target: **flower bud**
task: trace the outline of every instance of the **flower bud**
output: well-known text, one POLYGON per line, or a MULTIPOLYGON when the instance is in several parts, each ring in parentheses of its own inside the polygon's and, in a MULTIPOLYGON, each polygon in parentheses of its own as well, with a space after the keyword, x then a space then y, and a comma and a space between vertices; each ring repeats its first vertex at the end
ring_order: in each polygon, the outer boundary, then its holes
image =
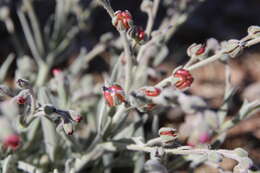
POLYGON ((113 107, 118 105, 121 104, 121 103, 126 101, 125 98, 125 94, 123 89, 120 85, 114 84, 113 85, 106 87, 107 86, 103 86, 103 94, 107 103, 110 107, 113 107))
POLYGON ((145 43, 146 41, 147 43, 147 39, 148 39, 146 34, 142 27, 138 26, 134 26, 132 27, 128 30, 127 34, 129 38, 135 40, 135 42, 141 45, 145 43))
POLYGON ((17 104, 21 105, 26 103, 27 100, 26 97, 22 96, 17 96, 16 99, 17 104))
POLYGON ((15 134, 12 134, 8 136, 3 140, 3 144, 4 148, 8 149, 9 148, 13 150, 15 150, 20 146, 21 140, 20 136, 19 136, 15 134))
POLYGON ((191 45, 187 50, 187 52, 188 56, 192 57, 196 57, 198 59, 203 59, 205 54, 206 54, 206 44, 197 44, 195 43, 191 45))
POLYGON ((64 122, 63 124, 63 128, 66 134, 68 135, 72 135, 73 133, 73 126, 71 122, 64 122))
POLYGON ((226 52, 225 53, 229 55, 232 58, 236 57, 237 55, 241 53, 244 47, 244 42, 239 41, 239 40, 232 39, 226 42, 222 42, 224 43, 222 44, 223 46, 226 50, 226 52))
POLYGON ((144 87, 140 89, 143 91, 144 91, 145 95, 149 97, 155 97, 160 95, 161 91, 162 90, 156 87, 144 87))
POLYGON ((131 26, 132 28, 133 24, 132 16, 128 10, 123 11, 119 10, 114 13, 114 16, 112 20, 112 24, 116 27, 118 31, 127 31, 131 26))
POLYGON ((248 29, 248 34, 253 38, 255 38, 260 37, 260 27, 258 26, 250 26, 248 29))
POLYGON ((159 135, 164 145, 171 145, 175 140, 177 137, 176 130, 177 129, 164 127, 159 130, 159 135))
POLYGON ((30 90, 28 89, 23 89, 25 90, 21 90, 14 98, 14 100, 15 100, 17 104, 25 104, 30 94, 30 90))
POLYGON ((161 93, 161 89, 156 87, 151 86, 147 86, 139 89, 134 92, 132 92, 130 99, 131 104, 135 106, 139 111, 144 112, 150 111, 154 109, 156 105, 157 104, 153 103, 152 98, 155 97, 159 96, 161 93))
POLYGON ((69 110, 69 113, 71 117, 75 122, 80 123, 81 122, 83 118, 77 111, 69 110))
POLYGON ((194 79, 188 70, 182 69, 180 69, 176 71, 173 75, 174 78, 178 78, 178 80, 175 84, 175 87, 181 90, 190 87, 194 79))

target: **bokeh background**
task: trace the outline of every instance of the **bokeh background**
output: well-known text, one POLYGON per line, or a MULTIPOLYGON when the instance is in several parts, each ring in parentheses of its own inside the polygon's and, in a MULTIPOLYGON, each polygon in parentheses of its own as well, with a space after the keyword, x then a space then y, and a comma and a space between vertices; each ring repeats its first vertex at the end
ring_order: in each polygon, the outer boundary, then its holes
MULTIPOLYGON (((239 39, 244 36, 248 27, 252 25, 260 25, 260 0, 206 0, 190 14, 188 19, 177 31, 168 43, 170 53, 165 62, 160 68, 170 72, 174 67, 187 61, 186 48, 194 42, 199 43, 205 42, 207 38, 213 37, 220 41, 234 38, 239 39)), ((241 105, 244 98, 249 100, 260 99, 260 45, 245 50, 239 57, 230 61, 232 69, 232 84, 237 87, 238 91, 235 95, 232 103, 233 105, 229 115, 234 115, 241 105)), ((190 91, 192 94, 204 97, 213 109, 219 107, 222 101, 224 86, 224 66, 219 62, 207 66, 195 71, 193 76, 197 79, 190 91)), ((238 147, 242 147, 249 151, 250 155, 255 162, 260 166, 260 112, 258 114, 243 122, 229 131, 227 140, 221 147, 231 149, 238 147)), ((102 34, 111 31, 115 35, 119 35, 111 24, 110 18, 102 8, 98 7, 93 10, 89 20, 86 21, 87 28, 77 35, 67 55, 68 59, 72 59, 78 54, 81 47, 91 50, 98 41, 102 34)), ((132 13, 136 24, 145 27, 147 18, 146 14, 142 13, 140 9, 141 0, 111 0, 111 4, 115 10, 122 9, 127 9, 132 13)), ((13 42, 11 35, 9 35, 3 22, 0 22, 0 62, 2 63, 9 53, 17 51, 16 46, 13 42)), ((17 38, 23 47, 24 54, 31 54, 25 43, 24 35, 17 17, 16 9, 19 4, 19 0, 0 0, 0 6, 7 5, 11 7, 11 15, 14 20, 17 34, 17 38)), ((55 10, 55 0, 35 0, 34 3, 41 27, 45 25, 49 17, 55 10)), ((106 62, 106 52, 91 61, 86 73, 91 73, 100 74, 108 69, 106 62)), ((169 112, 160 120, 161 126, 170 123, 177 125, 184 120, 178 118, 175 112, 169 112)), ((167 12, 163 5, 160 5, 154 28, 157 28, 167 12)), ((10 80, 13 79, 16 63, 14 62, 8 75, 10 80)), ((81 0, 82 6, 89 6, 90 0, 81 0)), ((57 65, 61 68, 65 68, 70 61, 57 65)), ((174 3, 179 0, 169 0, 169 3, 174 3)))

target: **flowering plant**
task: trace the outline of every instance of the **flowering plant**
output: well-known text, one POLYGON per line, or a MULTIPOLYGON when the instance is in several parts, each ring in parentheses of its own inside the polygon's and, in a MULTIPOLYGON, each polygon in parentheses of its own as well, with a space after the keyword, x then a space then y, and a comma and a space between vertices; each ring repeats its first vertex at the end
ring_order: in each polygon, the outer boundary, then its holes
MULTIPOLYGON (((239 40, 232 39, 221 43, 214 39, 209 39, 206 43, 200 44, 195 43, 188 47, 187 52, 189 58, 188 62, 172 69, 168 77, 163 78, 155 68, 162 64, 169 52, 166 44, 180 24, 185 21, 190 10, 203 2, 182 0, 177 3, 176 12, 170 18, 166 18, 162 24, 157 30, 153 29, 156 16, 161 0, 142 0, 141 9, 148 17, 146 28, 137 25, 130 11, 123 9, 114 12, 109 0, 96 0, 85 8, 77 1, 63 0, 56 0, 56 8, 43 30, 37 19, 32 0, 22 0, 18 6, 16 12, 24 34, 30 55, 10 54, 1 66, 0 81, 4 84, 0 85, 0 122, 2 129, 0 133, 1 146, 0 155, 1 162, 0 167, 2 173, 35 172, 69 173, 86 172, 112 172, 118 167, 130 167, 133 172, 167 173, 177 170, 183 165, 188 165, 188 170, 193 170, 202 165, 209 166, 220 172, 253 173, 254 164, 247 151, 241 148, 227 149, 220 149, 229 130, 240 122, 249 118, 260 109, 260 101, 256 99, 251 101, 244 100, 237 114, 231 118, 227 117, 230 106, 230 101, 236 91, 235 86, 232 82, 230 59, 235 58, 247 48, 260 43, 260 26, 250 26, 245 37, 239 40), (113 36, 109 33, 104 34, 90 52, 82 48, 77 57, 63 69, 56 68, 62 63, 67 62, 67 51, 73 43, 75 36, 82 30, 90 17, 90 13, 98 6, 103 7, 111 18, 111 24, 118 32, 120 37, 113 36), (193 72, 219 60, 225 68, 225 88, 222 103, 218 108, 212 109, 204 98, 187 93, 193 86, 197 79, 193 72), (102 82, 98 82, 94 75, 84 72, 92 59, 105 52, 112 55, 109 61, 110 70, 102 74, 102 82), (172 124, 162 126, 159 122, 166 108, 174 111, 179 110, 184 122, 176 127, 172 124), (17 67, 15 71, 15 86, 8 85, 7 80, 8 71, 16 56, 20 58, 16 60, 17 67), (221 165, 226 158, 234 160, 236 164, 229 170, 225 170, 221 165), (119 53, 110 49, 119 49, 119 53)), ((0 19, 4 22, 9 33, 17 39, 16 28, 8 6, 0 8, 0 19)))

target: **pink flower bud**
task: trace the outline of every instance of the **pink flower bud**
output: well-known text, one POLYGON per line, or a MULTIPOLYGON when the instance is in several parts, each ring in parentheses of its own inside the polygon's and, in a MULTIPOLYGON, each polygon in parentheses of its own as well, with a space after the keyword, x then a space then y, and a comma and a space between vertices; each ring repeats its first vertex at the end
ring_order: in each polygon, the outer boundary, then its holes
POLYGON ((52 70, 52 74, 55 76, 56 76, 62 73, 62 70, 58 69, 59 68, 55 68, 52 70))
POLYGON ((11 148, 12 150, 16 150, 19 146, 21 142, 21 140, 19 136, 15 134, 13 134, 8 136, 4 139, 3 146, 6 148, 11 148))
POLYGON ((210 134, 206 133, 205 133, 201 135, 200 135, 199 139, 200 143, 204 144, 210 142, 211 138, 210 134))
POLYGON ((198 56, 204 53, 206 49, 206 44, 202 44, 204 45, 200 45, 202 46, 197 50, 195 54, 198 56))

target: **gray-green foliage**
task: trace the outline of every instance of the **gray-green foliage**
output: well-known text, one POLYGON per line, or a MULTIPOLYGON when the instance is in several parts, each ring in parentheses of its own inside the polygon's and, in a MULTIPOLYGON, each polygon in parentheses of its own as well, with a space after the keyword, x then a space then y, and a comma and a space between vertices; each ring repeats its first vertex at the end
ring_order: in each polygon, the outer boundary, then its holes
MULTIPOLYGON (((55 13, 51 14, 45 26, 41 28, 34 9, 33 0, 22 0, 16 10, 26 40, 26 44, 17 48, 17 54, 10 54, 0 68, 0 109, 2 128, 0 132, 1 147, 0 156, 0 172, 5 173, 25 172, 34 173, 57 172, 73 173, 80 172, 86 168, 91 172, 112 172, 114 168, 130 168, 136 173, 144 171, 165 173, 176 169, 189 161, 189 168, 194 168, 203 163, 212 165, 221 171, 224 171, 217 165, 226 157, 236 160, 237 164, 233 171, 250 172, 249 167, 253 164, 246 151, 240 148, 233 150, 220 150, 215 147, 226 139, 226 131, 241 121, 251 116, 254 112, 259 110, 260 104, 258 100, 251 102, 245 101, 238 114, 232 120, 226 120, 229 103, 235 91, 231 84, 228 62, 226 66, 226 88, 224 92, 223 104, 218 111, 212 111, 201 97, 186 94, 175 85, 179 81, 178 77, 170 76, 162 80, 160 74, 155 68, 171 53, 166 44, 179 25, 185 21, 191 10, 195 8, 200 1, 191 2, 184 0, 177 3, 178 7, 172 7, 168 1, 163 1, 167 8, 176 10, 174 14, 165 18, 158 30, 152 32, 156 14, 160 0, 144 0, 142 6, 148 5, 141 10, 148 14, 148 22, 146 30, 149 40, 145 43, 139 44, 127 37, 127 33, 121 22, 119 33, 122 39, 112 35, 109 31, 102 36, 92 50, 81 49, 76 59, 63 70, 55 69, 52 76, 51 71, 59 64, 68 60, 68 53, 74 42, 74 37, 83 29, 87 28, 86 23, 92 11, 100 3, 107 11, 115 24, 117 19, 108 0, 92 1, 88 7, 83 8, 78 0, 56 0, 55 13), (87 74, 83 73, 87 68, 91 59, 104 52, 112 56, 109 64, 112 71, 102 74, 105 83, 97 82, 94 74, 87 74), (185 121, 177 132, 171 128, 159 128, 160 115, 167 106, 176 109, 180 109, 185 116, 185 121), (115 83, 124 85, 124 93, 125 101, 117 100, 119 105, 109 107, 106 103, 106 99, 102 93, 102 85, 111 86, 115 83), (16 56, 16 65, 15 76, 16 87, 9 87, 5 81, 9 69, 16 56), (6 143, 6 137, 12 134, 18 135, 20 139, 18 149, 6 143), (180 146, 176 141, 179 136, 183 136, 196 147, 180 146), (153 86, 148 86, 148 75, 157 78, 162 81, 153 86), (149 95, 144 91, 158 89, 160 93, 149 95), (152 130, 146 130, 144 125, 152 121, 152 130), (29 51, 24 54, 20 47, 27 47, 29 51), (171 154, 177 156, 172 161, 167 160, 171 154), (147 161, 144 152, 150 153, 151 157, 147 161), (119 53, 115 49, 119 49, 123 51, 119 53)), ((196 54, 202 44, 193 44, 187 51, 191 59, 188 63, 173 70, 173 74, 181 68, 191 71, 226 56, 226 58, 234 57, 245 48, 260 42, 259 34, 260 30, 258 26, 251 26, 246 37, 240 40, 226 42, 225 46, 206 47, 206 52, 200 55, 196 54), (209 51, 213 51, 215 55, 209 56, 209 51)), ((0 20, 4 21, 9 32, 15 39, 17 35, 8 7, 0 7, 0 20)), ((113 99, 118 99, 118 95, 113 95, 113 99)), ((19 45, 18 38, 13 41, 19 45)))

